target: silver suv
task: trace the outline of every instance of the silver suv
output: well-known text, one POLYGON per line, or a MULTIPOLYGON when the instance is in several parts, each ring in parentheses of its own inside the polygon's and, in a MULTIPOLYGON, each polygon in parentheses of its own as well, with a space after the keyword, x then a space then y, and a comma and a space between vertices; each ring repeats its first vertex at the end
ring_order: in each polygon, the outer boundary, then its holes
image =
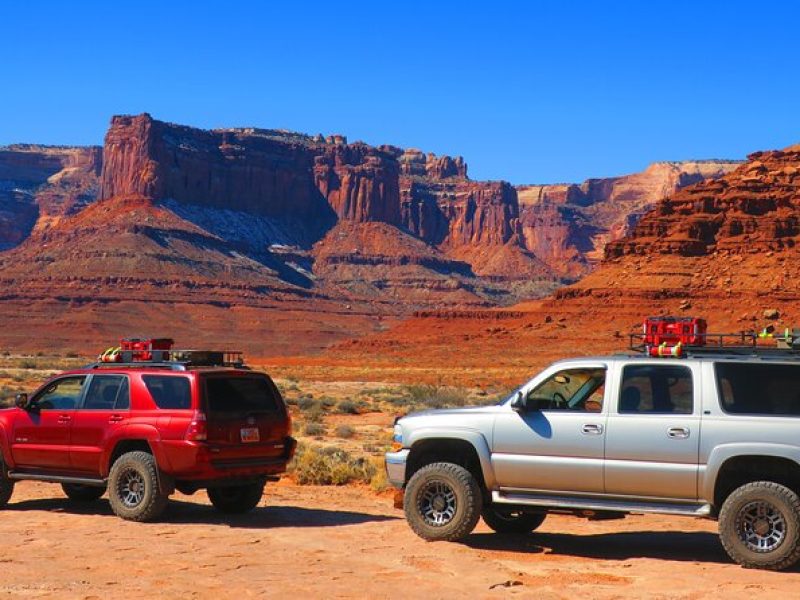
POLYGON ((393 451, 386 454, 388 477, 395 487, 404 488, 403 505, 410 527, 425 540, 457 540, 471 533, 481 516, 494 531, 508 533, 530 532, 542 524, 548 512, 569 513, 594 519, 620 518, 629 513, 660 513, 718 519, 721 542, 732 559, 743 566, 777 570, 789 568, 800 559, 800 361, 790 355, 746 356, 722 353, 684 358, 650 358, 628 355, 564 360, 550 366, 497 406, 421 412, 401 418, 395 423, 393 451))

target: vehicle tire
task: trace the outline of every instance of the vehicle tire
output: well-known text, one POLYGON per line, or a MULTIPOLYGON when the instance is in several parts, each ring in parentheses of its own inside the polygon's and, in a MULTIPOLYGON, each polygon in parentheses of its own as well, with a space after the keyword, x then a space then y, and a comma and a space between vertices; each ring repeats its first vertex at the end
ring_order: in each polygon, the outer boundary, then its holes
POLYGON ((105 487, 100 487, 77 484, 72 484, 64 483, 62 486, 63 491, 70 500, 81 502, 89 502, 97 500, 105 493, 106 489, 105 487))
POLYGON ((532 532, 540 526, 544 521, 546 517, 546 512, 539 513, 523 512, 501 508, 493 505, 483 507, 482 516, 484 523, 497 533, 518 534, 524 534, 532 532))
POLYGON ((0 508, 5 507, 13 494, 15 481, 6 477, 6 467, 1 456, 0 458, 0 508))
POLYGON ((168 500, 168 495, 162 492, 159 481, 157 464, 155 459, 151 454, 141 451, 134 451, 122 455, 112 465, 109 477, 108 490, 109 499, 112 509, 117 516, 127 520, 142 522, 154 520, 165 510, 168 500))
POLYGON ((784 570, 794 565, 800 558, 800 497, 792 490, 775 482, 758 481, 743 485, 732 492, 724 502, 719 517, 719 533, 722 544, 731 558, 744 567, 774 570, 784 570))
POLYGON ((420 469, 412 476, 407 485, 404 496, 404 509, 407 521, 414 532, 425 540, 432 541, 455 541, 463 538, 472 532, 480 517, 482 502, 482 492, 480 486, 473 475, 463 467, 452 463, 438 462, 426 466, 420 469))
POLYGON ((262 498, 265 485, 264 483, 251 484, 235 486, 224 486, 208 488, 207 493, 212 504, 218 511, 228 514, 240 514, 248 512, 255 508, 262 498))

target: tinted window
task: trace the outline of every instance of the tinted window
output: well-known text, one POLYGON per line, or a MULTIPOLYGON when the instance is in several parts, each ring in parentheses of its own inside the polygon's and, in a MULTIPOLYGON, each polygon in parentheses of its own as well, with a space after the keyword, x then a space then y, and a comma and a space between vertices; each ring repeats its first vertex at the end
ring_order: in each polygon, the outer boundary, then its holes
POLYGON ((81 396, 83 384, 86 378, 83 376, 79 377, 71 377, 57 380, 49 385, 32 401, 32 405, 42 410, 54 409, 65 410, 74 409, 77 405, 81 396))
POLYGON ((619 404, 619 413, 682 414, 691 414, 693 410, 693 385, 691 371, 688 367, 673 365, 632 365, 624 367, 619 404))
POLYGON ((278 409, 277 392, 267 378, 257 377, 207 377, 206 382, 206 395, 209 412, 235 412, 274 411, 278 409))
POLYGON ((127 378, 123 376, 118 376, 94 375, 87 391, 85 400, 83 405, 83 409, 92 410, 106 410, 125 409, 129 407, 127 378))
POLYGON ((162 409, 187 409, 191 408, 191 401, 190 382, 187 377, 181 376, 145 375, 142 378, 148 390, 156 405, 162 409))
POLYGON ((531 409, 537 408, 541 410, 569 410, 599 412, 602 408, 605 378, 605 369, 570 369, 557 372, 528 393, 526 404, 531 409))
POLYGON ((800 416, 800 365, 730 363, 715 363, 715 368, 721 405, 726 412, 737 414, 773 415, 785 415, 800 416))

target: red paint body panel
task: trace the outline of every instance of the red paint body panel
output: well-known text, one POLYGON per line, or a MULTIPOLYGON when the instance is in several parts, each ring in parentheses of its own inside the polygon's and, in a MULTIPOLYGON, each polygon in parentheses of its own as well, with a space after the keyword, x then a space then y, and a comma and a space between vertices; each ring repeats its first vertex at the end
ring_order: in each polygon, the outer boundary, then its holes
POLYGON ((122 442, 146 442, 157 460, 160 470, 179 481, 211 483, 216 480, 245 479, 283 473, 293 454, 295 443, 291 436, 291 422, 283 400, 271 380, 265 375, 241 369, 193 369, 181 371, 147 368, 114 367, 71 371, 50 379, 30 397, 34 404, 39 394, 59 379, 68 375, 89 375, 79 405, 73 410, 41 410, 37 412, 15 408, 0 411, 0 448, 8 468, 17 470, 74 474, 86 477, 107 478, 115 448, 122 442), (276 410, 267 413, 208 415, 208 441, 192 441, 185 439, 189 425, 198 411, 206 413, 204 394, 205 377, 252 377, 265 379, 276 397, 276 410), (130 399, 128 408, 112 407, 86 408, 86 396, 93 377, 126 376, 130 399), (142 378, 148 375, 187 378, 190 385, 190 406, 186 408, 159 408, 142 378), (258 431, 258 442, 243 442, 245 427, 251 434, 255 427, 258 431))

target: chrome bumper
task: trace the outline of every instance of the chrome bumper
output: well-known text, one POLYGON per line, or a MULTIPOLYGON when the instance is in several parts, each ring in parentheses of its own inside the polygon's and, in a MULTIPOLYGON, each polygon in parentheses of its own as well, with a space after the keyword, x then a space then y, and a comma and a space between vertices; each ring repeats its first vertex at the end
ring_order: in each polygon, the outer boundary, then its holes
POLYGON ((405 485, 405 480, 406 463, 409 452, 409 449, 402 449, 397 452, 390 452, 386 453, 385 458, 387 477, 389 481, 394 487, 401 488, 405 485))

